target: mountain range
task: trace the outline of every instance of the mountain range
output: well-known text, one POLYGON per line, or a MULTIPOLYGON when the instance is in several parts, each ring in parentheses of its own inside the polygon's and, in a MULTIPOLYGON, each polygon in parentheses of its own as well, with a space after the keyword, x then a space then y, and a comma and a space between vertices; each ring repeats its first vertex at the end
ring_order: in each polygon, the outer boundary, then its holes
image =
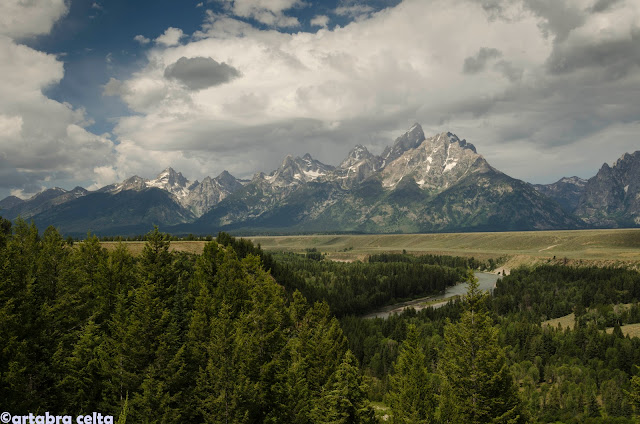
POLYGON ((101 235, 122 235, 144 233, 155 223, 165 231, 179 234, 194 233, 214 233, 220 230, 257 233, 340 232, 389 233, 425 232, 535 230, 630 227, 640 226, 640 151, 623 155, 612 167, 605 163, 595 176, 586 181, 577 177, 563 178, 549 185, 533 185, 511 177, 492 167, 473 145, 449 132, 426 137, 420 125, 415 124, 378 155, 371 154, 363 145, 357 145, 338 166, 327 165, 306 154, 301 157, 286 156, 279 168, 268 174, 258 173, 250 180, 237 179, 226 171, 214 178, 206 177, 201 181, 190 181, 170 167, 151 180, 135 176, 95 191, 77 187, 69 191, 59 188, 48 189, 24 201, 12 195, 0 201, 0 215, 10 219, 21 217, 35 222, 40 229, 53 224, 64 234, 83 236, 88 230, 101 235))

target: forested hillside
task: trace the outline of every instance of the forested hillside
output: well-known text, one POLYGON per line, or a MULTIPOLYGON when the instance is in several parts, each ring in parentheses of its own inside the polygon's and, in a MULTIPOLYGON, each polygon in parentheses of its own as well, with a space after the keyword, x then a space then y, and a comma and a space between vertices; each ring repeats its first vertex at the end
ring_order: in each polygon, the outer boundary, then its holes
POLYGON ((345 414, 362 423, 373 422, 373 412, 366 399, 357 365, 337 320, 331 316, 327 304, 308 304, 299 293, 289 294, 263 270, 258 257, 250 255, 241 259, 233 248, 210 242, 201 256, 168 252, 167 237, 156 230, 150 234, 142 255, 134 259, 123 245, 108 254, 94 237, 70 247, 52 227, 40 238, 36 228, 20 221, 11 232, 5 221, 0 242, 0 341, 0 402, 5 410, 17 414, 42 412, 73 415, 94 411, 119 417, 123 413, 129 423, 162 423, 319 422, 332 421, 345 414))
POLYGON ((14 414, 45 413, 76 415, 96 411, 119 418, 119 423, 438 423, 610 422, 631 423, 640 403, 640 339, 623 336, 620 325, 640 322, 640 273, 631 270, 553 266, 516 270, 498 282, 492 296, 479 291, 470 270, 487 266, 477 260, 442 256, 374 255, 367 262, 339 263, 326 261, 320 252, 310 250, 306 255, 268 254, 250 242, 223 233, 207 244, 201 255, 169 251, 169 237, 156 229, 149 233, 141 255, 131 256, 124 243, 107 252, 93 236, 81 242, 66 241, 51 227, 40 236, 32 224, 0 220, 0 404, 14 414), (397 300, 436 293, 461 280, 470 281, 466 298, 437 309, 411 310, 385 319, 363 319, 361 314, 397 300), (576 316, 573 329, 542 326, 541 322, 571 313, 576 316))

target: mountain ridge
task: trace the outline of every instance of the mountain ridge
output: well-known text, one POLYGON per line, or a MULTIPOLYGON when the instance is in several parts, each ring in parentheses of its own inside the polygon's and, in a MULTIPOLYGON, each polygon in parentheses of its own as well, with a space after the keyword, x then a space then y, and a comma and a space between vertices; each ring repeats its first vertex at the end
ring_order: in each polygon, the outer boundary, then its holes
POLYGON ((91 192, 79 187, 70 191, 58 188, 46 190, 26 200, 8 197, 0 202, 10 220, 20 216, 33 219, 41 225, 56 225, 62 230, 76 233, 84 224, 99 232, 109 232, 159 223, 176 232, 214 232, 220 230, 312 231, 391 232, 492 231, 588 228, 592 226, 640 225, 637 210, 640 206, 633 199, 640 189, 633 178, 640 177, 640 152, 624 155, 611 167, 605 164, 595 176, 587 181, 576 177, 563 178, 553 184, 533 185, 513 178, 492 167, 473 145, 449 131, 426 137, 421 126, 416 123, 392 142, 380 155, 374 155, 364 146, 357 144, 337 166, 322 163, 307 153, 302 156, 287 155, 278 168, 269 173, 258 173, 250 180, 239 180, 225 170, 214 178, 191 181, 169 166, 152 179, 134 176, 91 192), (91 201, 103 205, 103 212, 91 207, 91 201), (90 216, 82 217, 82 209, 90 216), (135 206, 127 208, 126 201, 135 206), (113 205, 106 205, 111 198, 113 205))

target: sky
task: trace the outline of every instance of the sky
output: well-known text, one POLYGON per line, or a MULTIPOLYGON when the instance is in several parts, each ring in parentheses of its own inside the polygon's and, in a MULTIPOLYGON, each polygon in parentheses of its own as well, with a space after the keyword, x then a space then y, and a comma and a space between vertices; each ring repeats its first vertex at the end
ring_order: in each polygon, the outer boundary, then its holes
POLYGON ((325 163, 337 165, 357 143, 378 154, 417 121, 428 136, 449 130, 473 144, 491 165, 507 174, 532 183, 551 183, 564 176, 592 177, 605 162, 612 164, 625 153, 640 149, 640 0, 629 0, 16 0, 0 1, 0 199, 10 194, 25 198, 51 186, 97 188, 136 175, 151 178, 169 165, 194 181, 227 170, 239 179, 276 169, 286 155, 308 154, 325 163))

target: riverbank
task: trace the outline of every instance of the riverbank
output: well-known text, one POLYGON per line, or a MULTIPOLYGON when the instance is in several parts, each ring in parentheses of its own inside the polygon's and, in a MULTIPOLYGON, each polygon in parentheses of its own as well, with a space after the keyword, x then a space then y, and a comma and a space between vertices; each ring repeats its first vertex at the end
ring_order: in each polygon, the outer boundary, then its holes
MULTIPOLYGON (((467 282, 462 282, 447 288, 444 293, 415 299, 386 306, 363 316, 363 318, 381 318, 385 319, 394 314, 398 314, 409 308, 413 308, 419 311, 428 307, 437 308, 441 307, 446 304, 451 300, 455 299, 465 294, 467 290, 467 282)), ((490 291, 494 288, 497 281, 501 276, 496 273, 479 272, 475 272, 475 276, 478 278, 478 285, 481 290, 490 291)))

